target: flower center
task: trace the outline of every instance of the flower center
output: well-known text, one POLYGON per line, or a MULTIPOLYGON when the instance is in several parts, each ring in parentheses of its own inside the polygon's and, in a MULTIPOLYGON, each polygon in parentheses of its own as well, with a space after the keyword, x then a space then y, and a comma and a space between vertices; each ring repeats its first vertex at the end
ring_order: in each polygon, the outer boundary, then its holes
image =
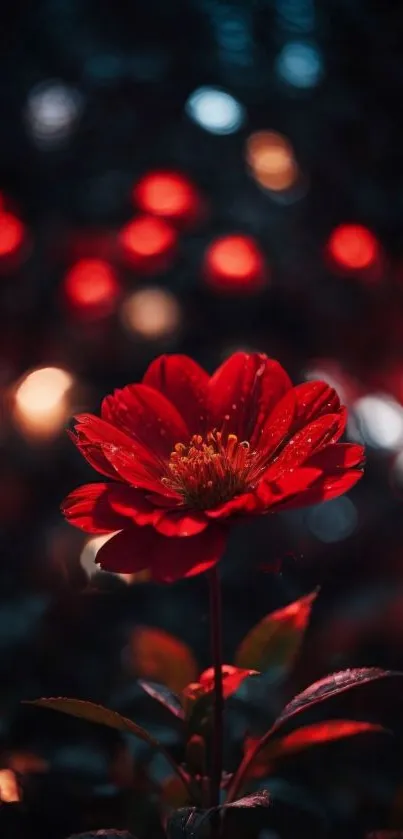
POLYGON ((184 501, 189 507, 199 509, 210 509, 231 499, 235 496, 251 489, 264 469, 263 458, 255 451, 251 450, 249 442, 245 441, 239 442, 235 434, 223 434, 215 429, 204 438, 200 435, 194 435, 188 445, 177 443, 167 465, 167 474, 162 480, 165 486, 181 495, 184 501))

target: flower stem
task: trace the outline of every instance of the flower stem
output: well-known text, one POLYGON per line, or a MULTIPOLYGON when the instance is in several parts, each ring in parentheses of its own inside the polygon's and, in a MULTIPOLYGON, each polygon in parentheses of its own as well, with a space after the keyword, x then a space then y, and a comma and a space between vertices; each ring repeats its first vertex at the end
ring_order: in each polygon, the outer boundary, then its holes
POLYGON ((217 568, 215 565, 209 572, 211 637, 214 674, 214 716, 211 771, 210 780, 210 807, 217 807, 220 803, 220 795, 223 757, 223 689, 222 666, 222 626, 220 582, 217 568))

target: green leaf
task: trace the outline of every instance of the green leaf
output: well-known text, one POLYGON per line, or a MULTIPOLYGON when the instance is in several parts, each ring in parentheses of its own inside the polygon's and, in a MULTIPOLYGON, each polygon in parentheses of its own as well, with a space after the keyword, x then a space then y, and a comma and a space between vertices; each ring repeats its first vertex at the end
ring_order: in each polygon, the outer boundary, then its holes
POLYGON ((148 732, 129 719, 112 710, 100 705, 87 701, 62 697, 55 698, 41 698, 36 700, 26 701, 24 703, 46 708, 64 713, 68 715, 106 726, 120 731, 130 733, 143 741, 156 748, 160 749, 161 747, 158 741, 153 738, 148 732))
POLYGON ((315 591, 272 613, 261 620, 245 637, 238 649, 235 658, 235 664, 242 668, 250 668, 263 672, 271 667, 290 667, 296 657, 300 647, 304 633, 309 621, 313 604, 319 591, 315 591))

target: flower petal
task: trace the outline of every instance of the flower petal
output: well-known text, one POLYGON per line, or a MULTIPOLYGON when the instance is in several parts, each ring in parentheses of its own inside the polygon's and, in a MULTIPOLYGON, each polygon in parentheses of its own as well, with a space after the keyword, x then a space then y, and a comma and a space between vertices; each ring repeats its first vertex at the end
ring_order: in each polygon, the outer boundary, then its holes
POLYGON ((364 465, 365 455, 365 451, 363 446, 355 444, 342 443, 328 445, 316 454, 309 458, 306 465, 313 466, 320 469, 326 473, 335 474, 339 471, 364 465))
POLYGON ((257 512, 261 512, 261 505, 257 496, 254 492, 250 492, 239 495, 228 501, 212 509, 206 510, 206 517, 213 519, 217 519, 226 518, 233 515, 249 515, 257 512))
POLYGON ((170 582, 204 572, 218 562, 225 550, 226 538, 226 530, 216 527, 210 527, 199 534, 190 538, 162 536, 151 527, 135 527, 122 531, 114 536, 103 545, 97 554, 96 561, 104 570, 121 573, 130 573, 146 569, 150 571, 151 579, 157 582, 170 582))
POLYGON ((325 446, 337 439, 344 430, 345 414, 328 414, 317 419, 300 430, 290 439, 274 462, 265 473, 264 480, 271 481, 276 480, 278 476, 289 470, 294 470, 307 460, 310 456, 319 451, 325 446))
POLYGON ((90 533, 104 533, 113 532, 122 528, 127 524, 127 519, 111 508, 110 500, 115 485, 106 483, 94 483, 84 485, 70 493, 62 502, 61 509, 68 522, 78 528, 90 533))
POLYGON ((185 509, 179 510, 173 510, 168 513, 164 513, 161 509, 159 511, 160 515, 154 526, 159 533, 169 537, 190 537, 205 530, 208 525, 208 520, 203 512, 191 511, 185 509))
POLYGON ((284 500, 296 498, 296 496, 301 497, 322 478, 321 470, 314 468, 303 467, 283 473, 275 479, 263 479, 259 485, 256 492, 259 499, 268 511, 274 506, 283 505, 284 500))
POLYGON ((119 477, 112 465, 104 455, 98 445, 94 445, 87 441, 85 435, 81 432, 74 433, 74 432, 68 429, 67 433, 78 449, 83 456, 92 467, 101 474, 116 480, 119 477))
POLYGON ((161 496, 162 492, 166 497, 170 497, 177 501, 178 495, 163 485, 157 470, 153 470, 144 466, 134 444, 130 449, 125 449, 109 444, 104 444, 102 448, 105 455, 117 471, 118 475, 132 487, 146 489, 161 496))
POLYGON ((127 434, 164 460, 168 458, 176 442, 186 442, 189 438, 189 431, 184 421, 177 410, 163 394, 144 384, 134 384, 115 391, 113 395, 108 396, 103 400, 101 413, 103 419, 115 425, 127 434))
POLYGON ((164 513, 161 509, 157 509, 143 490, 134 488, 123 484, 115 484, 112 491, 110 492, 109 501, 110 507, 118 514, 126 518, 125 524, 120 527, 128 525, 127 518, 141 526, 149 524, 155 525, 164 513))
POLYGON ((287 438, 294 421, 296 406, 296 401, 293 388, 285 394, 285 395, 270 414, 266 422, 261 429, 260 441, 257 441, 257 448, 268 456, 273 457, 276 451, 287 438))
POLYGON ((207 397, 209 378, 208 374, 192 359, 185 355, 163 355, 154 360, 148 368, 143 379, 144 384, 160 392, 173 404, 185 421, 191 435, 205 430, 207 418, 207 397))
POLYGON ((309 506, 330 500, 339 496, 347 492, 363 477, 363 470, 349 470, 335 475, 328 475, 320 479, 309 489, 305 492, 293 498, 286 499, 278 506, 282 509, 291 509, 309 506))
POLYGON ((98 449, 100 453, 110 464, 113 469, 113 476, 116 477, 116 472, 124 480, 135 486, 139 486, 153 491, 160 492, 162 487, 159 477, 161 467, 154 455, 143 446, 126 435, 120 429, 97 417, 89 414, 81 414, 76 417, 75 430, 82 445, 89 446, 92 453, 98 449), (126 467, 130 463, 130 470, 126 467), (123 467, 120 466, 123 460, 123 467))
POLYGON ((332 414, 340 412, 340 401, 336 391, 325 382, 321 381, 310 381, 293 387, 297 406, 295 420, 295 431, 316 419, 325 414, 332 414))
POLYGON ((219 429, 223 428, 237 435, 239 439, 252 441, 259 436, 261 427, 276 404, 292 386, 288 376, 279 363, 260 353, 249 354, 242 352, 237 352, 224 362, 211 377, 209 387, 210 424, 219 429))

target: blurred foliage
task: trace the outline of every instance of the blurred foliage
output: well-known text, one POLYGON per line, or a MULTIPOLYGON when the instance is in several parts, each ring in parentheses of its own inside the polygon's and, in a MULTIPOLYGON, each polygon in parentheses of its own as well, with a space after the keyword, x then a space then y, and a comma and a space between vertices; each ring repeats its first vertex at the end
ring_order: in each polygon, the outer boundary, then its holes
MULTIPOLYGON (((66 366, 78 378, 71 409, 93 409, 107 392, 141 376, 147 363, 160 351, 189 352, 210 370, 235 346, 253 347, 279 358, 297 381, 322 360, 343 385, 349 400, 368 392, 385 392, 402 402, 402 218, 401 53, 403 18, 401 5, 332 0, 317 3, 181 0, 130 3, 87 0, 18 0, 4 8, 0 39, 1 72, 0 205, 22 218, 26 236, 21 262, 0 265, 0 735, 0 839, 60 839, 112 825, 141 839, 163 839, 160 807, 189 806, 164 756, 124 732, 21 705, 21 700, 45 696, 67 696, 105 705, 150 732, 179 765, 188 757, 196 771, 206 758, 196 738, 187 757, 181 717, 148 696, 137 680, 162 681, 178 694, 210 666, 206 582, 201 578, 165 588, 87 571, 80 563, 85 538, 61 521, 58 505, 67 492, 91 476, 62 434, 49 443, 28 441, 10 422, 10 392, 25 372, 45 363, 66 366), (204 213, 198 227, 178 230, 175 259, 157 279, 162 289, 174 294, 183 310, 183 323, 176 336, 146 341, 129 335, 116 316, 84 324, 73 319, 63 297, 64 274, 76 258, 103 258, 114 262, 124 295, 151 282, 119 262, 116 232, 133 217, 133 187, 149 170, 167 166, 188 174, 203 197, 204 213), (204 284, 203 258, 212 238, 237 231, 256 239, 268 265, 269 284, 255 296, 222 298, 204 284), (267 128, 290 138, 304 180, 300 199, 290 204, 255 184, 245 166, 244 149, 249 132, 267 128), (331 272, 322 250, 334 225, 353 220, 370 226, 379 238, 385 258, 381 282, 331 272), (78 92, 81 103, 72 135, 59 145, 40 147, 27 129, 27 108, 33 89, 52 79, 78 92), (209 134, 185 117, 185 104, 192 91, 206 83, 230 89, 246 107, 249 121, 240 133, 222 137, 209 134), (325 65, 322 83, 311 90, 292 87, 274 77, 274 61, 289 38, 317 43, 325 65)), ((324 543, 341 510, 329 504, 319 510, 280 515, 237 530, 222 566, 226 662, 264 672, 245 681, 226 701, 226 768, 229 776, 242 759, 246 742, 262 737, 292 697, 328 674, 348 668, 403 669, 401 486, 392 469, 395 451, 370 446, 366 478, 352 495, 356 528, 324 543), (312 606, 307 635, 285 638, 270 663, 264 650, 274 611, 286 611, 296 601, 312 606), (241 659, 245 636, 263 645, 241 659)), ((403 828, 403 729, 400 684, 392 678, 376 680, 308 708, 299 728, 284 731, 285 743, 305 729, 327 736, 336 722, 381 725, 394 736, 374 732, 285 753, 254 782, 270 789, 270 823, 259 839, 293 839, 300 836, 355 839, 375 830, 381 839, 399 839, 403 828)), ((196 703, 192 736, 197 738, 212 699, 207 692, 196 703)))

